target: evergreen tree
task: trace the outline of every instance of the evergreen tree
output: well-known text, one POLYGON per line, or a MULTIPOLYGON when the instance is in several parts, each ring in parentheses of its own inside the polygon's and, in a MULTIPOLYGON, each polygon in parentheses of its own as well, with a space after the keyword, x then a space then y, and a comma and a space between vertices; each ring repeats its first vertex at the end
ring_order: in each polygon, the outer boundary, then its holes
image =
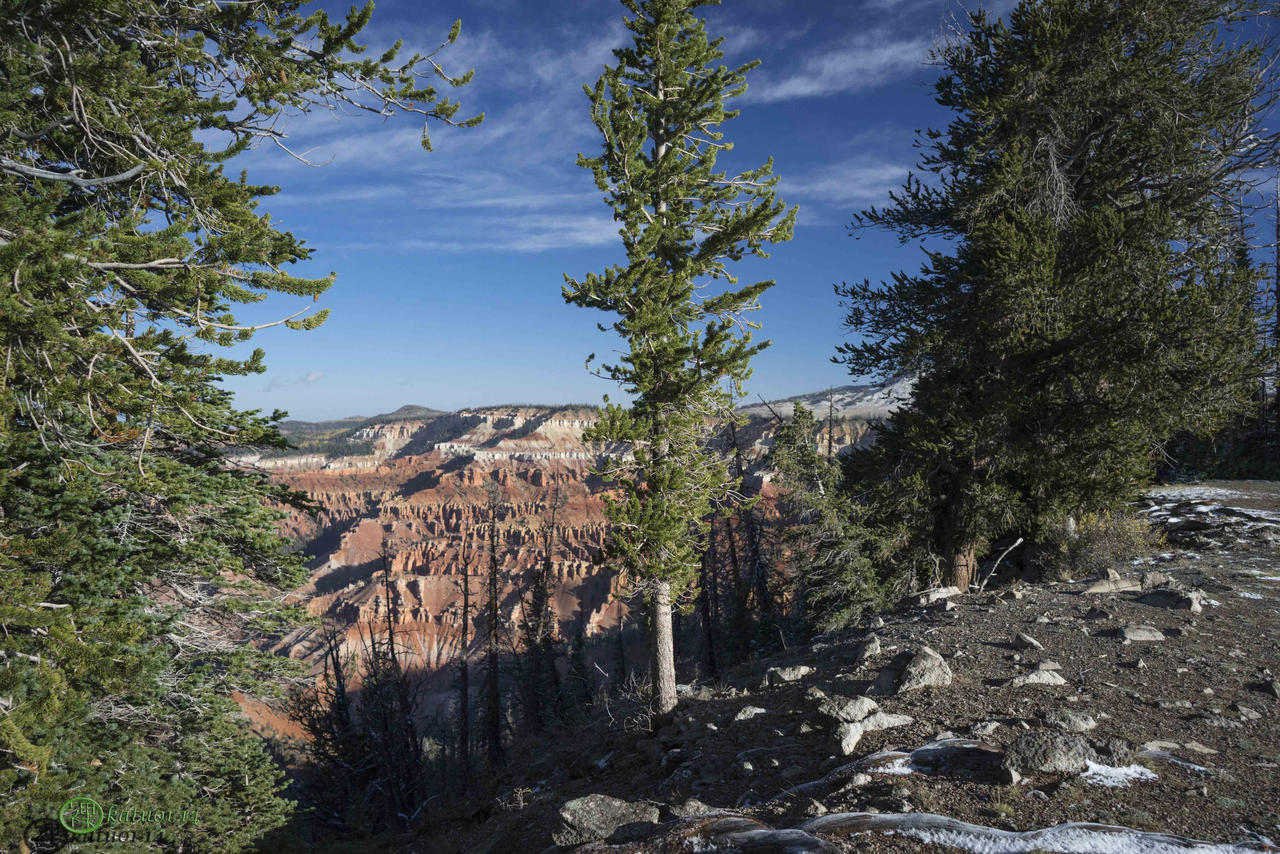
MULTIPOLYGON (((230 308, 275 294, 318 297, 333 279, 299 279, 284 271, 311 251, 255 208, 274 189, 225 175, 227 160, 264 139, 284 146, 279 115, 344 104, 383 115, 408 112, 453 125, 457 107, 432 88, 438 67, 430 57, 364 59, 355 39, 372 14, 370 5, 334 23, 322 12, 302 16, 295 0, 255 3, 18 0, 0 7, 0 317, 0 566, 6 594, 0 613, 4 636, 0 718, 0 847, 11 848, 31 820, 47 819, 71 796, 172 806, 199 805, 200 822, 163 828, 175 850, 240 851, 289 815, 279 770, 238 713, 232 692, 267 698, 288 661, 259 652, 259 642, 278 637, 297 615, 278 606, 278 593, 304 578, 303 556, 290 554, 275 527, 287 507, 307 507, 304 497, 227 463, 229 450, 283 446, 273 417, 236 410, 218 378, 263 370, 260 350, 242 360, 217 357, 215 348, 248 340, 255 328, 238 323, 230 308)), ((281 321, 304 330, 324 320, 319 312, 281 321)))
POLYGON ((744 76, 757 62, 736 68, 711 65, 723 55, 693 12, 713 0, 623 0, 634 45, 613 51, 618 64, 605 70, 593 89, 585 87, 592 104, 592 120, 605 138, 599 157, 579 156, 578 164, 590 169, 620 224, 627 262, 579 281, 566 275, 565 300, 618 315, 611 327, 628 342, 621 364, 602 366, 599 372, 635 396, 632 408, 608 403, 587 438, 631 443, 632 456, 609 463, 602 473, 620 486, 621 494, 606 505, 613 526, 608 553, 649 595, 652 607, 651 660, 657 710, 664 714, 676 705, 671 603, 698 573, 699 551, 711 502, 727 493, 730 481, 725 464, 705 451, 709 418, 729 412, 727 380, 738 394, 750 360, 764 345, 736 333, 771 281, 711 293, 715 279, 736 285, 725 264, 749 254, 765 256, 765 244, 790 239, 795 215, 775 199, 771 162, 732 178, 715 170, 717 155, 731 147, 717 128, 735 115, 723 102, 745 91, 744 76))
POLYGON ((792 419, 778 428, 765 463, 777 473, 781 491, 778 504, 786 530, 783 541, 790 552, 794 598, 803 625, 821 631, 844 628, 884 602, 886 586, 878 571, 886 547, 863 521, 865 510, 842 485, 842 472, 838 459, 818 454, 815 437, 819 428, 813 413, 797 402, 792 419))
POLYGON ((848 326, 864 338, 839 349, 852 374, 916 374, 913 403, 894 415, 871 452, 854 457, 860 473, 893 481, 892 507, 882 514, 904 520, 920 550, 942 560, 945 583, 968 587, 977 557, 993 537, 1014 533, 1041 545, 1072 515, 1113 507, 1150 478, 1157 444, 1181 430, 1203 433, 1217 426, 1246 400, 1259 371, 1253 300, 1258 270, 1233 263, 1230 200, 1238 197, 1246 171, 1274 161, 1277 137, 1260 130, 1258 118, 1272 98, 1264 91, 1266 67, 1258 46, 1223 41, 1225 34, 1255 6, 1248 0, 1025 0, 1002 23, 974 12, 969 31, 937 52, 947 71, 936 84, 937 101, 955 113, 947 129, 926 134, 921 168, 934 177, 930 184, 912 177, 886 208, 861 213, 854 225, 888 228, 905 240, 945 238, 918 274, 897 273, 889 283, 843 285, 836 290, 849 300, 848 326))

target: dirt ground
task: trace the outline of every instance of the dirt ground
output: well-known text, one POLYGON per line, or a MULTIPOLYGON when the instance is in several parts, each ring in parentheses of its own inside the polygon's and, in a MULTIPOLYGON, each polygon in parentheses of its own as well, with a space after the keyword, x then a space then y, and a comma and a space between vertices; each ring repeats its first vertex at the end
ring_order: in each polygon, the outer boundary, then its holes
POLYGON ((1005 835, 997 843, 961 843, 971 851, 1264 851, 1280 836, 1280 697, 1280 482, 1213 482, 1157 489, 1142 511, 1168 538, 1156 553, 1111 569, 1117 592, 1084 592, 1097 578, 1010 587, 953 597, 884 614, 878 623, 734 669, 718 684, 690 686, 671 719, 652 721, 623 702, 566 737, 516 746, 518 762, 494 803, 407 846, 412 851, 547 851, 563 829, 563 804, 596 793, 658 809, 658 823, 627 827, 590 851, 957 851, 919 832, 838 832, 804 824, 826 814, 939 815, 998 831, 1025 833, 1083 821, 1130 829, 1132 834, 1112 833, 1107 846, 1005 835), (949 685, 872 696, 883 714, 910 716, 912 723, 866 732, 847 756, 841 749, 835 719, 821 710, 824 697, 856 698, 892 681, 893 668, 927 646, 939 654, 953 675, 949 685), (1009 778, 1001 760, 1025 733, 1053 732, 1064 711, 1092 719, 1096 727, 1077 735, 1102 750, 1090 773, 1029 771, 1009 778), (878 770, 865 758, 884 751, 912 751, 943 739, 970 739, 991 767, 888 758, 878 770), (719 810, 757 822, 759 828, 797 828, 786 841, 758 830, 753 842, 692 830, 695 814, 719 810), (1009 685, 1010 680, 1044 667, 1061 676, 1061 684, 1009 685), (769 668, 811 667, 797 679, 764 686, 769 668), (1154 627, 1164 639, 1125 641, 1125 626, 1154 627), (1219 843, 1206 849, 1142 833, 1219 843), (864 654, 872 634, 879 639, 879 653, 864 654), (1189 590, 1198 614, 1174 592, 1189 590), (1020 633, 1030 636, 1042 649, 1015 640, 1020 633))

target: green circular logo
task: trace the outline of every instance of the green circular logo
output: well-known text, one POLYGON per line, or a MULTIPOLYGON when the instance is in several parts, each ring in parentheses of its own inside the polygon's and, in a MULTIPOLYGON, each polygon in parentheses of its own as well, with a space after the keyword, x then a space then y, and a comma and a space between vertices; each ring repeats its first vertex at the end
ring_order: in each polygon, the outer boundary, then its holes
POLYGON ((82 834, 91 833, 102 825, 104 818, 104 812, 101 806, 91 798, 83 797, 68 799, 62 806, 59 812, 59 820, 63 827, 73 834, 82 834))

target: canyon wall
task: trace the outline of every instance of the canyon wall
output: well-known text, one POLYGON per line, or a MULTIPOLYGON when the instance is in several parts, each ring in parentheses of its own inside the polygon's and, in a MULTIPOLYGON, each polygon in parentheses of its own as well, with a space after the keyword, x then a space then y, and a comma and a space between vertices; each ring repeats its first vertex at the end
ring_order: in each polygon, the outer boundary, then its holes
MULTIPOLYGON (((298 450, 285 455, 241 457, 238 462, 267 470, 280 482, 308 493, 323 508, 317 516, 296 513, 284 523, 284 530, 312 560, 310 580, 291 595, 340 634, 348 651, 359 650, 361 633, 372 622, 382 625, 392 609, 412 668, 437 672, 459 656, 462 633, 462 584, 470 584, 472 609, 467 646, 477 649, 488 557, 484 531, 488 519, 486 483, 497 483, 502 627, 509 635, 516 632, 535 569, 544 556, 543 533, 551 523, 553 501, 560 503, 553 530, 551 602, 561 637, 570 637, 581 626, 587 636, 612 629, 626 612, 615 573, 598 563, 607 532, 602 494, 604 486, 592 472, 606 454, 624 453, 626 448, 584 443, 581 433, 596 417, 590 408, 491 407, 402 420, 382 418, 325 437, 325 454, 308 449, 304 431, 297 431, 298 450), (360 452, 350 455, 332 452, 345 443, 360 452)), ((771 493, 768 473, 758 466, 779 420, 764 407, 736 432, 747 471, 745 491, 771 493)), ((869 441, 868 396, 878 406, 884 395, 875 388, 832 410, 831 448, 837 451, 869 441), (857 417, 843 417, 846 409, 856 409, 857 417)), ((285 637, 278 649, 293 657, 318 663, 323 630, 305 627, 285 637)), ((824 449, 828 440, 825 428, 816 439, 824 449)), ((814 404, 820 418, 828 407, 814 404)), ((886 414, 882 405, 870 415, 886 414)))

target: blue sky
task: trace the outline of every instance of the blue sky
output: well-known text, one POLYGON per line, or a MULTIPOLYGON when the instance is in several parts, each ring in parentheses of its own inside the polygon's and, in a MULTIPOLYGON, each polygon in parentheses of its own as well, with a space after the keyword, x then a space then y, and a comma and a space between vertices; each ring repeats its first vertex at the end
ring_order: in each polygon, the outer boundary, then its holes
MULTIPOLYGON (((279 327, 262 331, 252 341, 267 350, 267 374, 226 380, 242 408, 285 409, 295 418, 319 419, 390 411, 408 402, 444 409, 511 402, 597 402, 616 387, 587 373, 583 362, 592 351, 608 361, 622 342, 595 328, 609 316, 563 303, 560 290, 565 272, 578 277, 623 260, 610 210, 575 156, 600 150, 581 85, 592 83, 626 37, 622 6, 612 0, 453 0, 447 4, 380 0, 365 40, 377 49, 403 37, 407 50, 435 48, 455 17, 463 20, 462 38, 440 56, 451 73, 475 67, 474 83, 458 91, 465 115, 483 111, 487 118, 478 129, 433 128, 434 153, 420 149, 421 124, 408 117, 313 114, 287 120, 290 147, 323 166, 311 169, 270 145, 237 157, 228 170, 248 169, 250 180, 283 188, 262 204, 279 226, 302 237, 316 251, 299 275, 338 274, 337 283, 318 303, 333 312, 324 327, 304 334, 279 327)), ((782 199, 801 208, 794 241, 776 246, 769 260, 743 262, 735 270, 744 281, 777 280, 753 318, 773 345, 756 359, 747 392, 771 399, 851 382, 844 368, 828 361, 845 334, 832 284, 919 265, 919 249, 878 233, 851 238, 846 230, 854 210, 882 202, 912 166, 914 129, 945 124, 947 116, 933 101, 928 50, 963 7, 953 0, 731 0, 705 10, 710 36, 725 36, 726 64, 761 58, 738 105, 742 114, 722 128, 735 147, 720 163, 734 173, 774 158, 782 199)), ((241 315, 252 321, 275 319, 296 310, 287 297, 277 297, 241 315)), ((987 0, 987 8, 1001 14, 1011 0, 987 0)))

